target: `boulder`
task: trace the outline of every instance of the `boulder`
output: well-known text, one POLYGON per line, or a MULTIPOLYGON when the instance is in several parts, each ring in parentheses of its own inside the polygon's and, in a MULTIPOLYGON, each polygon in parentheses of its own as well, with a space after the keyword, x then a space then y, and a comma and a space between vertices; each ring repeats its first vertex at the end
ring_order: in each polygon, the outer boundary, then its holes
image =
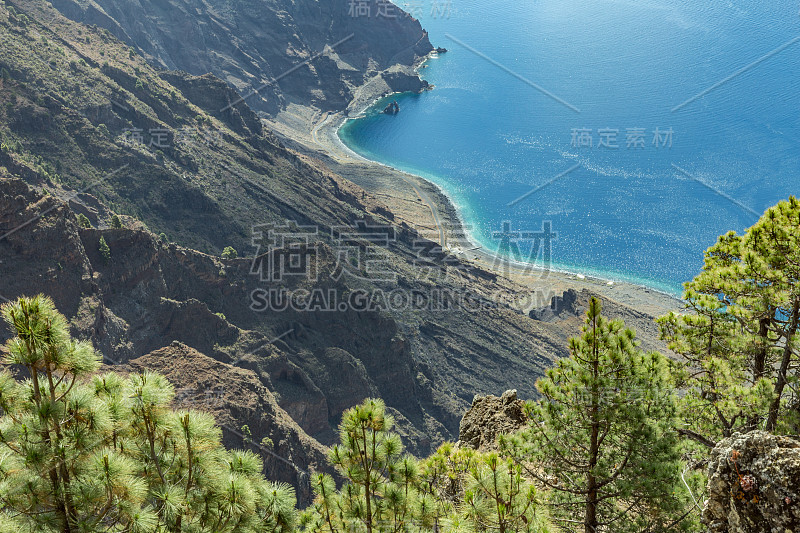
POLYGON ((702 515, 702 520, 709 533, 794 533, 800 531, 800 437, 777 436, 761 431, 755 431, 744 434, 738 433, 720 442, 713 451, 710 462, 708 488, 709 498, 705 503, 702 515))
POLYGON ((517 399, 517 390, 508 390, 499 398, 493 395, 481 396, 475 396, 471 406, 461 421, 459 435, 459 444, 462 446, 484 451, 497 449, 497 437, 502 434, 508 434, 516 432, 527 424, 528 418, 524 411, 524 401, 517 399))

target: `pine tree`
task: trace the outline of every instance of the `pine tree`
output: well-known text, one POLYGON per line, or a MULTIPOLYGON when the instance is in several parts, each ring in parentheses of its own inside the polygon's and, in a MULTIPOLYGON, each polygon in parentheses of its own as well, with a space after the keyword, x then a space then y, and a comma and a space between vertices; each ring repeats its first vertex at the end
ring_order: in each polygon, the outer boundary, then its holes
POLYGON ((111 252, 110 248, 102 235, 99 240, 98 246, 98 250, 104 262, 107 263, 111 260, 111 252))
POLYGON ((5 363, 23 367, 30 378, 18 383, 7 370, 0 374, 0 404, 3 414, 0 424, 0 447, 4 448, 0 465, 0 489, 3 515, 21 531, 63 532, 92 531, 101 526, 115 531, 152 519, 152 515, 141 511, 147 488, 136 475, 136 468, 129 459, 106 445, 105 438, 113 426, 109 408, 77 384, 99 367, 100 359, 89 343, 73 341, 68 335, 66 321, 47 297, 39 296, 3 305, 2 314, 15 336, 5 344, 5 363))
POLYGON ((433 525, 437 526, 445 521, 455 518, 464 501, 464 497, 471 473, 481 459, 481 455, 476 451, 470 448, 455 448, 452 443, 443 443, 436 452, 427 458, 422 460, 419 467, 420 472, 418 477, 417 488, 422 498, 427 498, 435 507, 431 509, 433 525))
POLYGON ((392 490, 390 483, 389 476, 403 451, 399 437, 391 432, 393 425, 393 418, 385 413, 385 404, 380 399, 368 399, 360 405, 353 407, 344 413, 339 427, 341 444, 334 446, 330 454, 330 461, 349 482, 341 492, 341 503, 346 517, 362 524, 368 533, 381 530, 382 523, 392 514, 392 506, 397 504, 397 500, 386 500, 387 489, 392 490))
POLYGON ((390 465, 388 472, 389 481, 384 490, 382 496, 386 502, 390 527, 385 529, 396 532, 404 531, 409 523, 415 520, 415 513, 418 501, 418 495, 416 489, 419 473, 418 461, 413 457, 406 454, 395 463, 390 465))
POLYGON ((474 450, 456 447, 446 442, 434 455, 422 461, 403 453, 397 435, 391 433, 392 423, 381 400, 369 399, 344 413, 340 428, 340 443, 331 450, 331 459, 346 481, 339 491, 330 475, 317 474, 311 482, 316 497, 313 504, 303 512, 300 522, 302 531, 325 533, 342 533, 352 531, 364 531, 400 533, 409 531, 454 533, 498 530, 505 533, 518 532, 545 532, 547 522, 537 508, 534 488, 523 475, 522 468, 509 460, 499 458, 497 454, 482 454, 474 450))
POLYGON ((685 286, 686 314, 669 314, 659 320, 662 336, 670 342, 670 347, 682 356, 685 379, 680 384, 688 390, 683 406, 688 427, 682 432, 710 449, 718 440, 735 432, 760 428, 768 431, 793 432, 798 431, 797 418, 789 407, 798 404, 798 393, 795 385, 798 381, 798 329, 800 325, 800 203, 793 197, 769 209, 759 221, 741 237, 732 232, 722 236, 706 253, 703 271, 685 286))
POLYGON ((326 474, 316 474, 312 481, 312 488, 316 498, 310 507, 303 512, 300 518, 301 531, 336 533, 345 529, 345 521, 344 512, 341 505, 341 498, 336 488, 336 484, 332 477, 326 474))
POLYGON ((119 229, 123 227, 120 217, 116 214, 114 214, 111 220, 111 224, 112 228, 119 229))
POLYGON ((225 247, 221 255, 222 259, 234 259, 238 258, 238 252, 233 247, 229 246, 228 246, 226 247, 225 247))
POLYGON ((531 533, 545 531, 542 524, 536 515, 536 490, 523 476, 522 467, 514 464, 511 459, 502 459, 495 453, 490 453, 479 460, 470 470, 467 489, 464 496, 464 513, 472 527, 472 531, 496 531, 500 533, 521 532, 531 533))
POLYGON ((654 531, 674 529, 671 518, 682 510, 678 440, 674 430, 676 408, 666 359, 658 353, 643 353, 636 347, 635 334, 620 321, 608 321, 602 315, 599 301, 593 298, 590 303, 582 336, 570 341, 571 356, 562 360, 536 383, 542 400, 528 406, 531 422, 528 428, 513 437, 500 437, 501 449, 513 456, 529 475, 538 480, 550 493, 549 503, 553 520, 565 525, 581 525, 586 533, 605 531, 654 531))
POLYGON ((84 214, 80 213, 75 216, 76 217, 79 227, 84 228, 90 228, 93 226, 92 225, 89 219, 84 214))
POLYGON ((0 530, 54 533, 70 533, 88 531, 159 533, 289 533, 296 525, 295 496, 292 488, 263 479, 261 459, 249 451, 226 451, 220 443, 221 431, 209 414, 191 411, 174 411, 169 407, 174 395, 171 385, 159 374, 145 373, 124 378, 113 373, 89 377, 99 368, 100 358, 88 343, 70 339, 67 323, 48 298, 40 296, 3 305, 2 314, 15 336, 5 345, 5 363, 23 367, 29 378, 18 382, 9 371, 0 372, 0 530))

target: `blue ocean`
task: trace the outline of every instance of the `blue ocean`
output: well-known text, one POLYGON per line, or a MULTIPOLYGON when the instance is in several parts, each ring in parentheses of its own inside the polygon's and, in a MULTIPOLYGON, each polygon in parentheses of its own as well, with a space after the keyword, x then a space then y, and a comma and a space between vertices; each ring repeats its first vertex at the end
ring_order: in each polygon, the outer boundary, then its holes
POLYGON ((540 232, 544 221, 552 222, 552 267, 641 284, 674 294, 702 268, 703 251, 729 230, 743 232, 769 206, 800 191, 800 2, 752 0, 715 1, 679 0, 428 0, 406 4, 429 32, 432 43, 450 50, 428 61, 421 75, 436 88, 421 95, 398 95, 399 115, 382 115, 386 100, 340 129, 340 137, 353 150, 366 157, 425 177, 439 185, 455 202, 474 239, 489 250, 501 247, 497 233, 505 228, 521 232, 540 232))

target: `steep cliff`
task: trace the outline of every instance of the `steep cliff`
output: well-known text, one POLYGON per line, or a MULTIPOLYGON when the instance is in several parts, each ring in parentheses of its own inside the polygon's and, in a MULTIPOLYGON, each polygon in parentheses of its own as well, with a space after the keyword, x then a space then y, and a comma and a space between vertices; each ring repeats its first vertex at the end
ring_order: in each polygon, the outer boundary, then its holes
POLYGON ((394 90, 420 90, 425 86, 409 67, 432 50, 427 34, 417 21, 396 6, 384 0, 353 2, 346 0, 202 0, 149 2, 140 0, 56 0, 53 5, 73 20, 106 28, 157 66, 171 70, 181 70, 197 75, 212 73, 232 85, 256 111, 274 114, 292 104, 310 105, 322 110, 344 110, 352 99, 357 88, 373 80, 381 80, 394 90))
POLYGON ((164 375, 175 387, 174 408, 200 410, 212 413, 223 434, 223 442, 228 448, 251 449, 261 455, 264 461, 266 474, 269 479, 290 483, 296 488, 299 502, 304 506, 313 500, 310 483, 312 472, 335 473, 328 463, 326 449, 307 435, 285 411, 279 407, 274 396, 251 371, 212 359, 179 342, 174 343, 137 358, 124 365, 115 365, 107 368, 120 373, 154 371, 164 375))

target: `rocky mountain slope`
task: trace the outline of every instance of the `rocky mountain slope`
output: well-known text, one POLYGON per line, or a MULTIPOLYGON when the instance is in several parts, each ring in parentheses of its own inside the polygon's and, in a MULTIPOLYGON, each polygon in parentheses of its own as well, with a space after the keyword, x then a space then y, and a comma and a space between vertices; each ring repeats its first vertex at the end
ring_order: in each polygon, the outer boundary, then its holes
POLYGON ((231 245, 241 250, 250 244, 252 225, 290 219, 300 224, 347 224, 350 218, 375 207, 363 205, 354 186, 331 173, 312 167, 280 144, 243 101, 221 112, 222 108, 237 101, 238 95, 219 79, 208 75, 197 77, 178 72, 159 72, 104 30, 73 23, 40 1, 29 1, 0 11, 1 33, 0 70, 3 74, 0 136, 5 147, 0 156, 0 164, 22 177, 42 176, 53 193, 60 189, 91 192, 100 202, 75 198, 92 222, 103 223, 100 204, 143 221, 153 232, 166 232, 170 239, 210 253, 231 245))
POLYGON ((157 66, 171 70, 181 70, 197 75, 212 73, 227 82, 243 96, 259 90, 246 101, 256 111, 274 114, 292 104, 311 105, 323 110, 346 109, 358 88, 370 82, 384 82, 393 90, 418 90, 425 87, 409 67, 432 50, 427 34, 416 20, 386 0, 355 2, 348 0, 256 0, 202 0, 149 2, 137 0, 56 0, 53 5, 72 20, 105 28, 157 66))
POLYGON ((251 449, 262 456, 270 479, 291 483, 296 487, 299 501, 306 503, 312 500, 309 479, 312 471, 334 473, 327 463, 327 449, 310 437, 277 404, 275 397, 252 371, 213 359, 179 342, 174 343, 132 360, 123 365, 112 365, 107 368, 119 373, 153 371, 163 374, 175 387, 175 408, 201 410, 212 413, 223 434, 223 442, 228 448, 251 449))
MULTIPOLYGON (((341 412, 371 395, 384 398, 410 451, 426 455, 438 442, 458 436, 459 420, 474 396, 516 388, 523 399, 535 396, 534 381, 555 358, 566 354, 566 340, 578 330, 583 293, 575 300, 575 310, 548 322, 532 319, 508 305, 508 296, 524 289, 492 273, 460 262, 400 222, 380 201, 312 159, 285 148, 227 84, 215 76, 158 70, 108 31, 74 22, 42 0, 0 1, 0 300, 43 292, 70 318, 74 335, 92 340, 108 363, 161 369, 181 387, 206 388, 215 383, 241 381, 246 390, 231 385, 227 410, 218 414, 238 431, 247 424, 256 443, 267 437, 303 469, 321 465, 321 445, 331 444, 341 412), (325 293, 341 298, 360 293, 417 295, 426 303, 418 308, 253 309, 253 294, 274 289, 325 293), (262 276, 264 267, 290 249, 260 240, 269 225, 283 226, 288 221, 315 229, 311 265, 316 275, 281 281, 262 276), (369 277, 359 255, 375 249, 370 231, 377 227, 393 235, 380 249, 385 280, 369 277), (337 227, 354 232, 347 244, 359 257, 341 256, 342 236, 337 227), (220 258, 225 246, 235 246, 243 258, 220 258), (469 301, 436 300, 441 293, 468 297, 469 301), (163 361, 181 360, 178 373, 163 361)), ((656 345, 650 317, 612 302, 605 309, 643 331, 646 344, 656 345)), ((360 51, 377 59, 365 61, 379 69, 394 61, 388 52, 360 51)), ((299 478, 275 462, 272 473, 299 486, 299 478)), ((232 432, 227 443, 237 444, 232 432)))
MULTIPOLYGON (((110 361, 126 362, 178 340, 213 358, 254 370, 267 387, 279 395, 279 403, 308 433, 327 443, 333 439, 332 428, 342 410, 369 396, 382 396, 395 413, 413 451, 424 453, 443 439, 455 436, 462 413, 475 391, 501 390, 507 383, 520 383, 529 398, 533 393, 533 380, 556 354, 564 354, 564 345, 554 339, 557 329, 487 300, 490 293, 500 287, 482 279, 477 272, 467 279, 477 299, 485 292, 488 307, 478 312, 459 308, 403 314, 378 311, 315 312, 293 311, 254 313, 250 308, 250 293, 263 285, 258 277, 251 274, 252 259, 222 259, 164 242, 143 229, 79 228, 72 208, 51 194, 44 196, 18 179, 7 178, 0 181, 0 228, 9 234, 0 241, 3 298, 40 292, 52 295, 61 311, 72 318, 76 334, 91 338, 110 361), (99 250, 100 236, 109 245, 111 260, 105 261, 99 250)), ((322 279, 306 288, 324 288, 341 294, 358 287, 343 278, 337 281, 331 277, 337 266, 332 250, 325 248, 317 263, 322 279)), ((404 273, 407 286, 423 291, 426 282, 415 280, 410 266, 397 257, 394 267, 404 273)))

